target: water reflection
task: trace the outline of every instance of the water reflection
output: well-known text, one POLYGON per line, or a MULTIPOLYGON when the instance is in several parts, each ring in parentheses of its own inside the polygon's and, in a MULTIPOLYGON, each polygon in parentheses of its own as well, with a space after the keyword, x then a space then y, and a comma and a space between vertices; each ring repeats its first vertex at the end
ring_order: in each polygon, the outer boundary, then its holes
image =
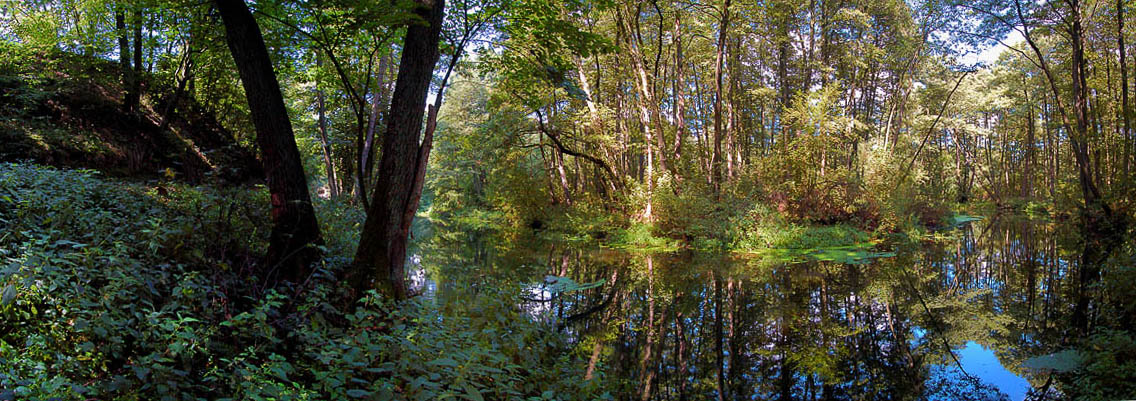
POLYGON ((1076 234, 1063 225, 1018 219, 1002 218, 974 223, 953 233, 952 239, 898 247, 895 257, 878 259, 864 265, 818 261, 789 263, 772 259, 687 252, 664 254, 618 252, 567 244, 494 239, 483 236, 435 239, 419 245, 422 264, 433 280, 437 302, 452 302, 475 293, 484 282, 540 283, 547 276, 566 277, 577 283, 600 283, 594 288, 554 292, 529 286, 520 306, 536 318, 555 322, 588 359, 588 378, 601 371, 612 380, 617 399, 665 400, 726 399, 832 400, 845 399, 1038 399, 1063 397, 1052 386, 1051 372, 1023 369, 1025 359, 1058 351, 1078 333, 1070 327, 1084 293, 1078 269, 1081 246, 1076 234))
MULTIPOLYGON (((997 358, 993 350, 987 348, 973 341, 968 341, 961 350, 957 351, 962 369, 994 387, 1003 394, 1007 395, 1011 401, 1020 401, 1025 399, 1027 394, 1030 389, 1030 385, 1028 381, 1005 368, 997 358)), ((955 367, 949 365, 945 368, 952 369, 955 367)))

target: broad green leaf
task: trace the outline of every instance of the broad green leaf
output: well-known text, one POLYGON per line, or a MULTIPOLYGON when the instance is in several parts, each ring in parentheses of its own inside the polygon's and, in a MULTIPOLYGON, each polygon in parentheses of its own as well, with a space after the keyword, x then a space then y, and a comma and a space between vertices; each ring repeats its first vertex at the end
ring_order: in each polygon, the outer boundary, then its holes
POLYGON ((364 398, 370 395, 370 392, 360 389, 349 389, 351 390, 347 390, 346 394, 351 397, 356 398, 364 398))
POLYGON ((4 306, 12 303, 17 295, 15 287, 12 285, 6 285, 0 293, 0 306, 4 306))
POLYGON ((464 397, 470 400, 475 401, 485 401, 481 394, 479 390, 478 390, 468 382, 464 382, 463 385, 465 392, 464 397))
POLYGON ((444 358, 438 358, 428 363, 433 366, 438 366, 457 367, 458 363, 454 360, 450 358, 442 357, 444 358))
POLYGON ((1083 359, 1079 353, 1075 350, 1064 350, 1054 353, 1030 358, 1023 362, 1022 366, 1028 369, 1064 373, 1076 370, 1081 364, 1083 359))

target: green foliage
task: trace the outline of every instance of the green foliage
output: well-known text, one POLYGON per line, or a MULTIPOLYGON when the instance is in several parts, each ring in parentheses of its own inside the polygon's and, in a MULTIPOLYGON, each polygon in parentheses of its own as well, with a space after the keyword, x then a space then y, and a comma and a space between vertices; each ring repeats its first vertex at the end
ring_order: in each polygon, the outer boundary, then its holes
POLYGON ((651 224, 638 222, 634 222, 628 228, 620 230, 613 234, 611 240, 606 244, 616 248, 638 249, 656 251, 664 251, 677 249, 679 245, 677 241, 664 237, 659 237, 654 234, 655 227, 651 224))
POLYGON ((733 245, 735 249, 754 250, 769 248, 798 249, 826 248, 855 245, 866 242, 870 239, 869 234, 848 225, 812 226, 795 224, 763 206, 755 206, 747 215, 745 221, 739 222, 742 230, 733 245))
POLYGON ((744 212, 748 206, 747 196, 728 191, 720 201, 715 201, 712 189, 704 185, 686 185, 679 194, 665 187, 660 187, 655 196, 655 213, 657 217, 656 226, 663 235, 689 242, 693 247, 703 249, 725 249, 735 242, 740 230, 744 230, 744 212))
POLYGON ((262 206, 249 209, 245 219, 230 220, 238 205, 249 207, 260 202, 186 188, 175 188, 165 197, 140 186, 114 185, 95 178, 91 172, 66 172, 25 165, 4 164, 0 166, 0 217, 6 230, 0 236, 4 262, 0 283, 16 288, 15 301, 0 311, 6 324, 0 335, 0 359, 11 361, 12 368, 0 375, 0 387, 15 388, 19 396, 35 399, 53 396, 115 398, 200 393, 209 388, 188 379, 199 366, 207 366, 218 329, 201 322, 219 319, 223 311, 216 302, 224 300, 225 287, 249 284, 232 274, 226 253, 247 250, 261 235, 253 227, 264 218, 262 206), (228 279, 209 279, 219 275, 228 279))
POLYGON ((344 289, 330 277, 347 262, 354 236, 333 233, 357 226, 360 213, 333 203, 316 204, 329 235, 324 263, 307 289, 284 287, 266 291, 258 277, 248 275, 249 261, 263 250, 268 222, 265 192, 243 188, 214 189, 164 184, 161 189, 106 180, 89 171, 63 171, 28 165, 0 163, 0 322, 0 388, 12 390, 18 399, 243 399, 286 400, 376 398, 421 399, 547 399, 549 390, 558 399, 593 399, 601 396, 602 381, 580 381, 582 363, 552 327, 524 316, 515 306, 522 289, 511 286, 454 302, 393 304, 371 295, 356 303, 344 302, 344 289))
MULTIPOLYGON (((328 323, 318 319, 291 336, 301 349, 300 357, 291 359, 254 347, 222 363, 232 369, 213 372, 205 379, 234 387, 233 399, 345 399, 364 398, 426 400, 451 398, 476 399, 519 399, 538 397, 547 390, 564 395, 562 399, 589 399, 600 391, 596 381, 585 383, 563 379, 581 375, 579 362, 564 350, 565 345, 555 332, 520 315, 510 298, 477 297, 475 301, 440 306, 414 302, 397 305, 384 301, 373 293, 359 301, 355 310, 342 316, 346 323, 345 327, 323 327, 328 323)), ((280 300, 270 301, 256 310, 236 316, 221 324, 249 335, 273 328, 264 319, 280 308, 280 300)), ((315 317, 326 316, 327 300, 317 296, 308 298, 298 309, 315 317)))
POLYGON ((502 78, 501 83, 518 102, 529 107, 539 107, 546 102, 545 94, 560 90, 572 97, 583 99, 584 95, 569 73, 574 69, 573 57, 586 57, 612 51, 610 39, 584 29, 572 22, 573 15, 590 6, 582 2, 569 2, 542 0, 516 1, 506 8, 504 22, 499 27, 509 51, 497 52, 487 47, 478 54, 485 62, 480 63, 480 69, 484 72, 498 75, 502 78))
POLYGON ((1136 393, 1136 337, 1130 331, 1121 329, 1098 329, 1090 336, 1082 340, 1078 352, 1079 369, 1072 371, 1072 387, 1068 389, 1072 398, 1101 400, 1129 398, 1136 393))

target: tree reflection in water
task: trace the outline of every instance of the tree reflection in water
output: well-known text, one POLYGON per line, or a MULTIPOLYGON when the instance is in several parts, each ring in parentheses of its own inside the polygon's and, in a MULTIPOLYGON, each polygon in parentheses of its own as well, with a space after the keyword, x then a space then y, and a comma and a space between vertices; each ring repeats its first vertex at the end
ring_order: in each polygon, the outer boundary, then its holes
MULTIPOLYGON (((718 400, 765 399, 794 400, 880 399, 981 400, 1066 398, 1081 378, 1075 374, 1024 368, 1027 359, 1074 347, 1088 331, 1073 324, 1080 312, 1093 327, 1117 326, 1122 317, 1106 306, 1125 296, 1110 292, 1109 273, 1097 278, 1107 285, 1082 286, 1083 243, 1069 225, 1000 217, 958 229, 944 240, 894 245, 896 256, 858 264, 811 261, 785 261, 770 257, 684 252, 660 254, 613 251, 570 244, 507 240, 481 235, 436 237, 418 245, 423 265, 437 284, 437 302, 454 302, 478 294, 479 283, 538 283, 546 276, 567 277, 577 283, 603 282, 594 288, 556 293, 530 288, 520 305, 535 317, 556 323, 588 362, 587 380, 602 372, 611 383, 617 399, 718 400), (968 361, 992 356, 995 367, 969 373, 968 361)), ((1107 265, 1090 267, 1094 274, 1111 271, 1107 265)))

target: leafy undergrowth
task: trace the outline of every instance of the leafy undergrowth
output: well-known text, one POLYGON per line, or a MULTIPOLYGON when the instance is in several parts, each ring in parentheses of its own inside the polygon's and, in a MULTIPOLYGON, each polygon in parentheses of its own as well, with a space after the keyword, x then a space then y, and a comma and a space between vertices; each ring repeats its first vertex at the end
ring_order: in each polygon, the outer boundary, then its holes
POLYGON ((653 235, 653 225, 635 222, 631 224, 629 228, 616 230, 604 244, 609 247, 619 249, 638 250, 658 252, 665 252, 677 250, 683 245, 680 241, 665 237, 653 235))
MULTIPOLYGON (((486 291, 497 296, 466 297, 459 303, 408 302, 396 305, 371 295, 355 303, 343 302, 343 286, 332 278, 345 261, 352 235, 328 237, 327 255, 310 288, 301 290, 286 285, 270 289, 249 272, 267 237, 267 200, 262 190, 194 187, 165 183, 158 188, 105 180, 88 171, 64 171, 30 165, 0 164, 0 393, 0 399, 58 399, 181 400, 214 399, 293 400, 318 399, 601 399, 602 379, 582 381, 584 364, 551 327, 527 318, 515 306, 521 289, 486 291)), ((350 216, 333 205, 317 205, 328 234, 352 230, 350 216)))

